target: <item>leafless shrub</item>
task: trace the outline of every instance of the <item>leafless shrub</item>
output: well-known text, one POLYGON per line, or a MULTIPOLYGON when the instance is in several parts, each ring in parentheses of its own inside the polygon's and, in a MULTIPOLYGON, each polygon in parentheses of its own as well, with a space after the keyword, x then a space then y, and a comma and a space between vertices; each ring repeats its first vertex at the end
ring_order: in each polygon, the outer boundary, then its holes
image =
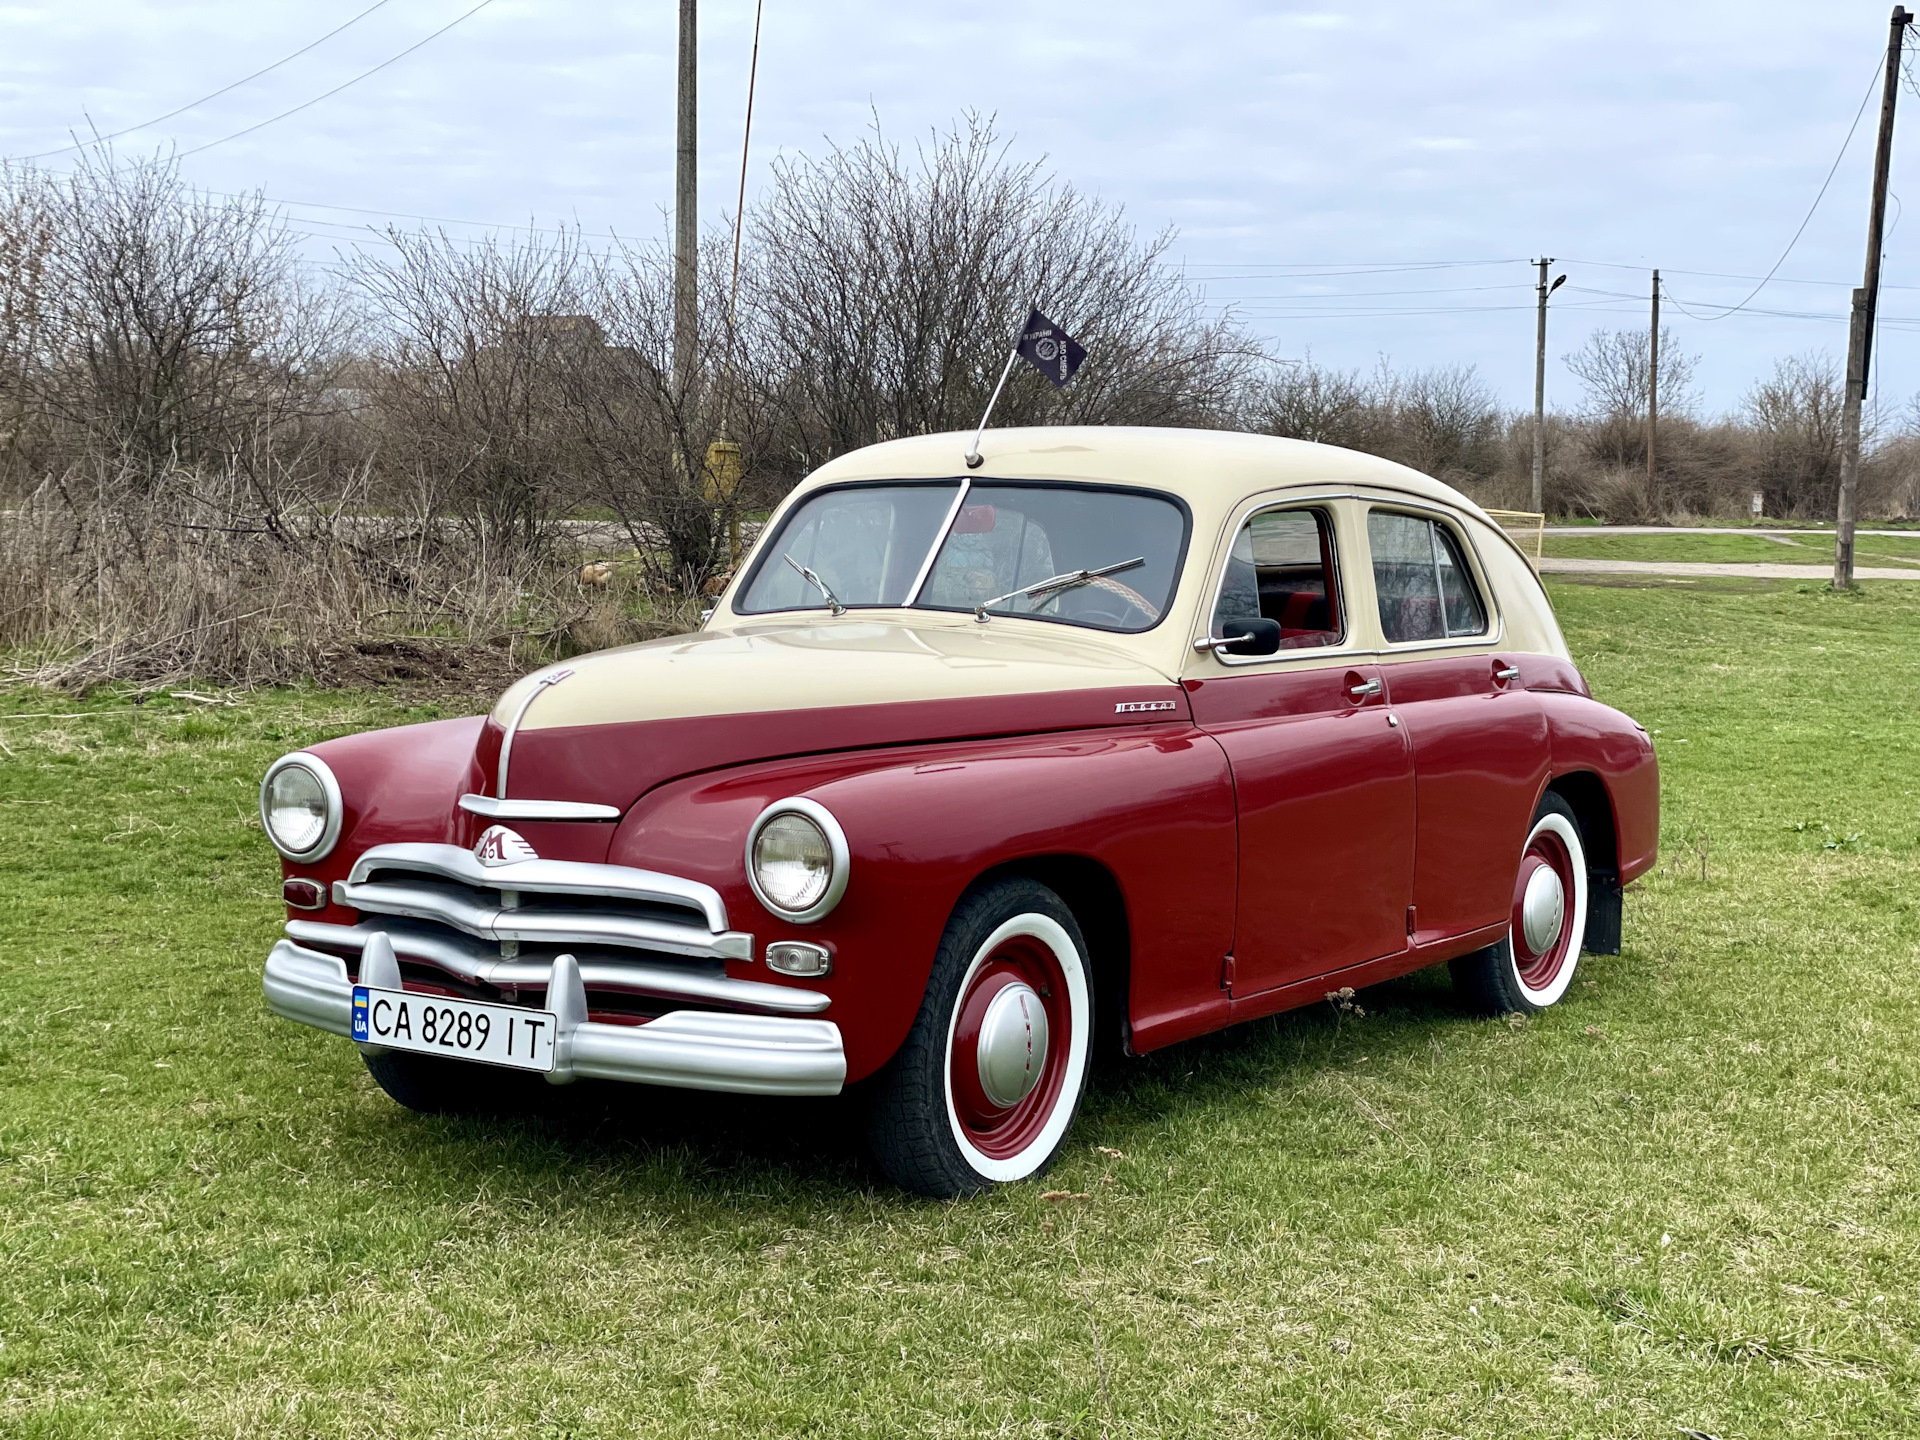
POLYGON ((750 273, 763 390, 782 406, 789 453, 802 469, 874 440, 974 426, 1000 373, 1013 331, 1034 303, 1086 345, 1090 357, 1072 387, 1057 392, 1039 375, 1016 372, 1002 397, 995 423, 1219 425, 1241 401, 1257 352, 1229 321, 1209 318, 1197 293, 1162 263, 1170 234, 1143 240, 1120 212, 1057 181, 1037 162, 1015 162, 987 119, 969 115, 955 131, 916 146, 910 156, 878 133, 854 146, 782 162, 748 227, 753 241, 750 273))
POLYGON ((1745 399, 1745 413, 1756 439, 1755 487, 1765 495, 1768 514, 1831 518, 1836 511, 1840 464, 1843 391, 1838 369, 1830 357, 1814 354, 1779 359, 1771 377, 1756 384, 1745 399))
MULTIPOLYGON (((1648 328, 1592 332, 1580 349, 1562 357, 1566 366, 1583 384, 1583 446, 1589 459, 1603 467, 1646 465, 1646 425, 1651 367, 1648 328)), ((1694 378, 1699 357, 1685 353, 1668 327, 1662 326, 1660 338, 1659 406, 1661 427, 1691 416, 1697 403, 1694 378)))
POLYGON ((267 444, 284 452, 316 413, 344 335, 335 298, 304 285, 287 227, 258 196, 215 197, 191 191, 170 159, 118 162, 109 152, 87 151, 70 173, 57 177, 11 170, 0 175, 0 259, 5 261, 5 367, 14 416, 7 449, 11 474, 56 472, 84 457, 110 457, 129 484, 181 465, 252 471, 249 458, 267 444))

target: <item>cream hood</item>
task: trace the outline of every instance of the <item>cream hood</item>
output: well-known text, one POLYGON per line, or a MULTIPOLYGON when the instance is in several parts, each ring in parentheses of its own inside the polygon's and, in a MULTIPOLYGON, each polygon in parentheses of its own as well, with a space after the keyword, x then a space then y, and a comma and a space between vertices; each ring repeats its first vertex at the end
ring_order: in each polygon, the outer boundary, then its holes
POLYGON ((758 621, 591 654, 532 673, 506 690, 492 713, 495 723, 508 726, 526 705, 520 733, 571 727, 899 703, 1029 696, 1079 691, 1130 689, 1166 694, 1174 679, 1080 628, 1001 618, 980 625, 970 618, 869 611, 860 615, 758 621), (536 688, 564 671, 566 676, 534 696, 536 688))

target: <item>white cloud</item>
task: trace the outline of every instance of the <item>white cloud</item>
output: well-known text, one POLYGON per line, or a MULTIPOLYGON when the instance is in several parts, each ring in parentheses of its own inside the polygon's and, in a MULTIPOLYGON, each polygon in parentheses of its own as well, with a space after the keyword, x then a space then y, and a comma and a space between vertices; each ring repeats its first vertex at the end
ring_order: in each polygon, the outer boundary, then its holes
MULTIPOLYGON (((767 6, 752 185, 775 155, 858 138, 876 111, 890 135, 907 141, 971 108, 996 114, 1022 157, 1045 153, 1062 176, 1122 204, 1142 230, 1179 226, 1178 255, 1207 283, 1287 352, 1365 367, 1382 351, 1404 364, 1474 361, 1517 402, 1531 387, 1531 256, 1547 249, 1576 279, 1555 301, 1553 354, 1573 349, 1588 326, 1643 324, 1645 265, 1662 265, 1674 300, 1701 315, 1751 287, 1702 272, 1763 273, 1799 222, 1868 86, 1886 29, 1881 0, 1625 2, 1564 12, 1478 0, 1282 8, 1252 0, 1059 0, 1045 8, 1005 1, 909 6, 878 0, 787 0, 767 6), (1306 261, 1359 270, 1432 261, 1475 262, 1471 268, 1346 275, 1307 295, 1279 271, 1306 261)), ((413 56, 302 114, 185 162, 200 184, 373 209, 546 224, 576 217, 591 230, 656 235, 671 197, 673 5, 613 6, 591 0, 501 0, 413 56)), ((364 0, 273 6, 230 0, 69 0, 58 6, 10 7, 0 70, 0 149, 15 156, 62 144, 69 129, 109 131, 170 109, 293 50, 366 5, 364 0)), ((1820 321, 1754 315, 1702 324, 1670 310, 1681 343, 1701 352, 1709 403, 1729 405, 1777 353, 1844 345, 1842 315, 1861 249, 1870 120, 1784 274, 1837 283, 1770 288, 1755 309, 1820 312, 1820 321)), ((241 129, 360 73, 460 13, 472 0, 396 2, 273 75, 122 144, 192 147, 241 129)), ((713 221, 733 202, 752 0, 709 0, 702 12, 703 215, 713 221)), ((1897 323, 1884 328, 1877 354, 1884 391, 1920 388, 1920 349, 1897 323)), ((333 236, 373 217, 302 209, 302 227, 333 236)), ((1896 228, 1887 280, 1920 287, 1920 271, 1896 228)), ((1920 290, 1889 290, 1885 313, 1920 317, 1920 290)), ((1920 146, 1903 141, 1895 152, 1895 193, 1920 161, 1920 146)))

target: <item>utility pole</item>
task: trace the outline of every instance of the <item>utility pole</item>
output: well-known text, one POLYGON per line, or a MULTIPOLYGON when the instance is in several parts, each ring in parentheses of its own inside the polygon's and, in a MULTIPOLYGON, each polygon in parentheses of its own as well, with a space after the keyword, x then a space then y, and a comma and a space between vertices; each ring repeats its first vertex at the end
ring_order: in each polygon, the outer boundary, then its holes
POLYGON ((1657 520, 1659 512, 1659 497, 1656 468, 1660 319, 1660 275, 1657 268, 1652 271, 1648 394, 1647 445, 1648 504, 1657 520))
POLYGON ((676 396, 684 398, 691 388, 696 362, 698 247, 697 180, 697 0, 680 0, 679 17, 674 275, 674 388, 676 396))
POLYGON ((1857 490, 1861 440, 1861 413, 1870 373, 1869 362, 1879 284, 1890 159, 1904 32, 1914 18, 1904 7, 1896 5, 1892 12, 1883 81, 1883 97, 1876 150, 1863 286, 1853 292, 1843 416, 1841 470, 1833 586, 1840 591, 1852 587, 1857 490))
POLYGON ((1536 288, 1538 301, 1531 506, 1535 513, 1543 512, 1543 488, 1545 453, 1544 426, 1544 388, 1546 357, 1546 333, 1548 296, 1567 278, 1563 274, 1549 285, 1547 278, 1552 256, 1537 260, 1539 276, 1536 288))

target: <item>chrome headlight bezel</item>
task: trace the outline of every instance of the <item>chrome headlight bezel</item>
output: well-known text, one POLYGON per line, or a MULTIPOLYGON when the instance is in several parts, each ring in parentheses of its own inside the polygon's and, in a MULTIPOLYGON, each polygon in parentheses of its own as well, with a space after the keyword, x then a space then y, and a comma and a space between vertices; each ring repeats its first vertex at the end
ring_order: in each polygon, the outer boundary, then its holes
POLYGON ((299 863, 310 863, 324 858, 335 846, 341 833, 344 811, 341 789, 335 775, 323 760, 309 752, 293 752, 276 760, 267 770, 260 787, 259 806, 262 825, 269 841, 285 859, 299 863), (319 837, 311 847, 298 851, 287 848, 274 832, 269 807, 270 788, 275 778, 289 768, 303 768, 319 782, 325 800, 326 817, 319 837))
POLYGON ((850 851, 845 834, 835 817, 820 803, 804 797, 790 797, 770 803, 756 818, 747 834, 744 852, 746 874, 754 895, 772 915, 797 924, 810 924, 823 918, 835 908, 845 893, 850 872, 850 851), (766 825, 783 815, 798 815, 815 825, 827 841, 832 868, 826 889, 814 903, 801 910, 790 909, 772 898, 762 885, 755 859, 756 845, 766 825))

